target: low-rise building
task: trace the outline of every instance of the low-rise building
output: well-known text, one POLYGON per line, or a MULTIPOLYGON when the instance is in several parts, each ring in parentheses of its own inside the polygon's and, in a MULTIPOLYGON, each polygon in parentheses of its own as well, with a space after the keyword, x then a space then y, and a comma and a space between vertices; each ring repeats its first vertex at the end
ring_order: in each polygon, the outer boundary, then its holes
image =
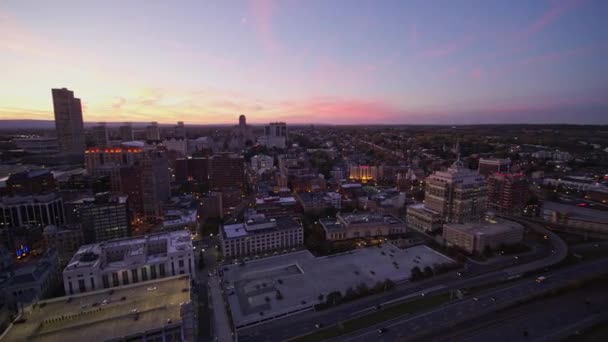
POLYGON ((406 217, 407 227, 421 232, 428 233, 439 231, 442 227, 443 222, 440 214, 434 211, 427 208, 422 203, 407 206, 407 212, 406 217))
POLYGON ((608 233, 608 211, 600 210, 548 201, 543 203, 543 217, 545 221, 564 226, 572 230, 577 230, 604 234, 608 233))
POLYGON ((406 227, 404 222, 392 215, 386 215, 371 213, 352 213, 348 214, 338 213, 335 218, 325 219, 319 220, 325 232, 327 240, 333 241, 360 238, 382 237, 403 234, 406 232, 406 227))
POLYGON ((167 277, 183 274, 188 274, 194 277, 195 269, 193 257, 193 249, 190 234, 187 230, 169 232, 149 235, 141 237, 113 240, 100 243, 81 246, 63 271, 65 293, 68 295, 127 285, 167 277))
POLYGON ((443 229, 443 236, 448 246, 454 246, 462 249, 471 254, 484 252, 486 248, 493 249, 497 248, 502 245, 510 245, 520 243, 523 239, 524 229, 522 225, 511 221, 495 219, 489 219, 482 222, 457 224, 453 223, 444 224, 443 229))
POLYGON ((59 263, 57 251, 53 249, 49 249, 39 256, 29 256, 13 264, 9 267, 3 270, 0 276, 0 287, 9 301, 13 303, 31 303, 49 297, 56 289, 59 285, 61 280, 59 263))
POLYGON ((116 342, 121 341, 195 341, 195 319, 191 301, 190 278, 186 276, 176 276, 142 284, 140 283, 118 288, 111 292, 104 290, 81 294, 55 298, 39 302, 34 306, 24 307, 28 318, 19 324, 11 325, 2 338, 7 341, 38 341, 42 342, 59 341, 76 341, 99 340, 116 342))
POLYGON ((303 229, 301 224, 289 217, 283 217, 269 218, 262 214, 252 214, 247 217, 245 222, 236 224, 225 225, 222 229, 220 236, 222 250, 225 257, 229 258, 242 257, 275 250, 296 248, 302 246, 303 242, 303 229))

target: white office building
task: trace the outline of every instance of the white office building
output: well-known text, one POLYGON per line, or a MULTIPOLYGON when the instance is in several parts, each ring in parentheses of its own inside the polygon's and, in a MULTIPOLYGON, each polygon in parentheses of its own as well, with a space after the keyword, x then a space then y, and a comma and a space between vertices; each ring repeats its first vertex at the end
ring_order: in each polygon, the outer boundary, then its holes
POLYGON ((184 274, 194 277, 195 269, 193 257, 193 249, 190 234, 187 230, 182 230, 137 237, 107 241, 100 243, 81 246, 63 271, 64 288, 67 295, 86 292, 115 287, 167 277, 184 274))
POLYGON ((301 225, 290 217, 267 218, 264 214, 255 214, 249 216, 244 223, 225 225, 220 235, 222 250, 225 257, 239 257, 283 249, 287 249, 301 246, 303 243, 303 229, 301 225))

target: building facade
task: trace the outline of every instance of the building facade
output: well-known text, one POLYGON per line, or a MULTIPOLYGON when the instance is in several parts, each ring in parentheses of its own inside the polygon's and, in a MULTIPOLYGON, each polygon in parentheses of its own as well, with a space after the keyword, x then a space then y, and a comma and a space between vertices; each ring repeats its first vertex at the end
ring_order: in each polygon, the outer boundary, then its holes
POLYGON ((64 88, 59 89, 52 89, 52 93, 54 112, 55 124, 59 149, 61 153, 81 156, 85 148, 85 140, 81 101, 79 98, 75 98, 73 91, 64 88))
POLYGON ((514 215, 521 215, 526 206, 529 196, 528 182, 524 174, 514 174, 494 173, 488 177, 488 199, 487 204, 488 210, 501 214, 514 215))
POLYGON ((262 253, 266 253, 276 250, 297 248, 303 245, 303 228, 298 222, 289 217, 268 218, 262 214, 254 214, 248 216, 245 222, 236 224, 226 225, 223 227, 220 236, 222 251, 226 258, 238 258, 262 253))
POLYGON ((460 223, 480 220, 486 212, 486 199, 487 199, 485 178, 477 172, 466 168, 459 159, 446 171, 438 171, 434 173, 426 179, 425 198, 424 204, 426 208, 438 213, 443 218, 444 222, 453 223, 460 223))
POLYGON ((439 231, 442 227, 443 221, 442 217, 438 213, 427 208, 422 204, 416 204, 407 206, 406 222, 408 228, 427 233, 431 233, 439 231))
POLYGON ((494 173, 500 172, 501 173, 506 173, 510 172, 511 162, 509 158, 502 159, 498 158, 480 158, 478 166, 478 172, 482 175, 486 177, 494 173))
POLYGON ((70 221, 74 224, 81 224, 85 243, 95 243, 113 239, 129 237, 130 233, 130 220, 127 201, 129 197, 111 195, 108 193, 96 194, 94 198, 85 198, 71 202, 65 205, 71 217, 70 221))
POLYGON ((357 213, 348 214, 338 213, 335 218, 324 219, 318 220, 325 232, 326 239, 332 241, 362 238, 384 237, 398 235, 406 233, 406 226, 404 222, 392 215, 385 214, 357 213))
POLYGON ((184 230, 156 234, 140 237, 115 240, 81 246, 65 268, 63 274, 65 293, 69 295, 116 287, 173 276, 187 274, 193 279, 195 275, 195 269, 192 244, 189 231, 184 230))
POLYGON ((282 149, 286 147, 286 145, 288 138, 288 133, 287 124, 283 122, 274 122, 276 123, 271 123, 265 126, 264 131, 264 135, 260 137, 259 142, 269 148, 278 148, 282 149))
POLYGON ((443 225, 443 238, 448 246, 454 246, 472 254, 481 253, 488 249, 496 249, 503 245, 510 245, 520 243, 523 239, 524 230, 523 226, 518 223, 510 221, 494 220, 482 222, 460 224, 450 223, 443 225))

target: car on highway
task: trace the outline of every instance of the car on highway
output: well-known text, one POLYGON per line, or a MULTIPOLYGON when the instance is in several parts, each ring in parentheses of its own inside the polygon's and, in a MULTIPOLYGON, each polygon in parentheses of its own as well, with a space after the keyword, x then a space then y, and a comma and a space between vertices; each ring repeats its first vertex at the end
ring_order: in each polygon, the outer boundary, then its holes
POLYGON ((388 331, 388 329, 386 328, 380 328, 377 330, 378 334, 382 334, 388 331))
POLYGON ((546 279, 547 278, 543 276, 539 276, 536 280, 537 283, 541 283, 545 281, 546 279))
POLYGON ((316 328, 318 329, 322 327, 322 324, 320 323, 316 323, 315 325, 315 329, 316 328))
POLYGON ((474 302, 475 301, 479 301, 479 298, 475 297, 473 297, 474 302))
POLYGON ((496 300, 496 298, 494 297, 490 297, 490 300, 495 302, 496 300))

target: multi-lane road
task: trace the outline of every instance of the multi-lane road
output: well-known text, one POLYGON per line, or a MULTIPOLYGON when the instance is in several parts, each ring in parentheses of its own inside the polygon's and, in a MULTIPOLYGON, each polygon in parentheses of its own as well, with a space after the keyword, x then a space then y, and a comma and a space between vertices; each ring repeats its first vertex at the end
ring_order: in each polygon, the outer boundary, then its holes
POLYGON ((604 274, 608 271, 608 258, 580 264, 554 271, 547 275, 545 280, 539 283, 534 277, 519 280, 494 289, 489 290, 475 296, 462 299, 427 312, 411 316, 405 316, 375 325, 334 339, 334 341, 362 342, 367 341, 395 341, 421 339, 432 333, 436 334, 441 330, 446 329, 463 322, 475 319, 496 311, 535 297, 551 290, 566 286, 574 280, 587 278, 604 274), (378 329, 384 329, 381 334, 378 329))

